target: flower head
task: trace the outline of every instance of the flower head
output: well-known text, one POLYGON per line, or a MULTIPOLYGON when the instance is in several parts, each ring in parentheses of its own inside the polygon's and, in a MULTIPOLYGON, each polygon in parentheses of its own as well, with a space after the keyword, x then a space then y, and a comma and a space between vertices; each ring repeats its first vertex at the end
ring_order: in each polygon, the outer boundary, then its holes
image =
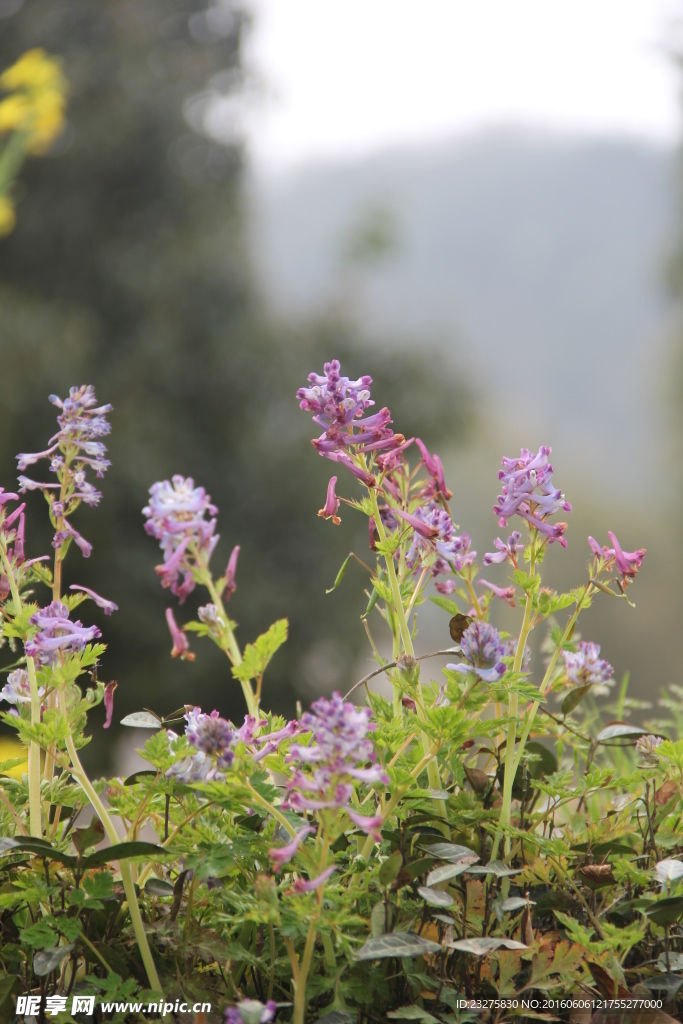
POLYGON ((392 510, 394 517, 398 517, 412 526, 414 532, 412 544, 406 559, 408 567, 412 568, 430 556, 436 554, 436 558, 432 565, 432 575, 446 574, 452 571, 459 572, 467 565, 471 564, 476 556, 476 551, 470 551, 471 539, 467 534, 457 535, 450 514, 439 505, 431 503, 425 507, 419 506, 413 514, 396 509, 392 510))
POLYGON ((635 747, 644 757, 646 761, 656 764, 658 760, 656 753, 657 748, 663 743, 662 737, 649 734, 640 737, 636 740, 635 747))
POLYGON ((218 711, 214 710, 210 715, 205 714, 198 708, 192 708, 185 716, 187 722, 186 735, 189 742, 196 750, 215 760, 217 768, 227 768, 231 765, 234 758, 232 747, 236 739, 236 731, 230 722, 220 717, 218 711))
POLYGON ((166 480, 153 484, 149 491, 151 499, 142 511, 146 518, 145 529, 147 533, 159 540, 164 556, 163 564, 155 568, 163 587, 169 587, 182 603, 195 586, 192 569, 196 559, 200 557, 206 565, 211 556, 220 537, 215 533, 217 509, 203 487, 195 487, 193 479, 175 475, 170 482, 166 480))
POLYGON ((267 1024, 274 1019, 277 1010, 277 1005, 274 1000, 269 1000, 265 1005, 257 1000, 243 1000, 235 1007, 227 1008, 225 1016, 225 1024, 267 1024))
POLYGON ((503 562, 509 560, 514 567, 517 568, 517 561, 518 551, 524 548, 521 542, 521 533, 514 530, 505 543, 499 538, 494 538, 494 545, 498 550, 492 553, 487 551, 484 556, 484 564, 489 565, 503 562))
MULTIPOLYGON (((0 691, 0 699, 12 705, 30 703, 31 699, 29 674, 25 669, 16 669, 8 674, 6 685, 0 691)), ((42 687, 37 691, 40 697, 44 696, 46 688, 42 687)))
POLYGON ((553 468, 549 461, 552 448, 543 445, 536 454, 522 448, 520 458, 502 458, 503 469, 498 474, 502 492, 493 508, 499 518, 499 525, 504 528, 512 515, 518 515, 543 534, 550 544, 557 539, 564 548, 568 545, 564 536, 567 523, 548 524, 546 519, 561 509, 571 511, 572 507, 560 490, 555 488, 552 483, 553 468))
POLYGON ((582 641, 578 643, 576 652, 563 651, 566 673, 569 680, 579 686, 589 685, 595 687, 595 694, 605 693, 612 684, 611 679, 615 669, 605 660, 599 658, 600 646, 595 643, 582 641))
POLYGON ((473 672, 482 680, 486 682, 497 682, 504 674, 507 668, 501 659, 506 653, 505 647, 497 630, 489 623, 477 619, 469 625, 463 634, 461 641, 461 647, 463 663, 447 665, 447 668, 463 674, 473 672))
POLYGON ((27 656, 33 657, 39 665, 53 665, 61 655, 78 653, 94 640, 101 636, 101 632, 96 626, 84 627, 80 621, 70 622, 69 610, 63 602, 55 601, 32 616, 28 622, 39 627, 34 637, 24 643, 27 656))

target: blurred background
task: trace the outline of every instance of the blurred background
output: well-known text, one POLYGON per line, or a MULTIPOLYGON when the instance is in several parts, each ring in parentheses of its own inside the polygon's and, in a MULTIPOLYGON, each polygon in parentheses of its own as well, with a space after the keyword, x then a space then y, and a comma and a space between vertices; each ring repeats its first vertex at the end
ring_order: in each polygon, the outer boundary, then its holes
MULTIPOLYGON (((18 224, 0 243, 0 483, 13 487, 16 452, 39 450, 54 430, 48 395, 88 381, 115 407, 101 507, 81 510, 76 524, 95 545, 91 559, 69 556, 66 580, 92 586, 119 604, 120 612, 100 623, 108 646, 99 677, 118 680, 115 720, 144 705, 164 714, 189 700, 241 720, 243 699, 218 651, 196 640, 194 664, 173 661, 163 612, 169 602, 153 574, 160 552, 143 531, 141 511, 151 482, 181 472, 205 486, 220 509, 216 573, 222 572, 233 544, 241 544, 237 591, 229 604, 243 645, 280 616, 290 618, 290 639, 267 671, 264 705, 291 714, 295 703, 349 684, 370 669, 369 648, 359 617, 366 605, 361 569, 351 567, 341 587, 325 597, 348 550, 367 556, 367 525, 349 510, 338 528, 318 518, 330 470, 309 446, 315 429, 293 397, 309 371, 336 356, 349 376, 371 373, 377 404, 391 406, 396 430, 421 436, 445 461, 455 517, 483 555, 499 532, 493 512, 500 456, 552 444, 556 481, 573 503, 566 551, 552 549, 546 565, 551 584, 566 587, 584 578, 589 532, 605 543, 611 528, 627 549, 645 546, 649 556, 631 593, 638 610, 605 598, 586 613, 580 629, 622 673, 630 669, 632 695, 646 701, 680 676, 676 622, 681 618, 681 299, 683 295, 683 221, 680 207, 678 4, 663 0, 481 1, 326 0, 0 0, 0 71, 36 45, 61 58, 69 87, 67 127, 45 158, 27 161, 14 188, 18 224)), ((127 769, 141 736, 117 727, 101 732, 102 710, 93 714, 89 767, 127 769)), ((27 548, 32 557, 51 549, 43 498, 31 493, 27 548)), ((421 615, 420 651, 449 643, 446 614, 433 607, 421 615)), ((204 596, 195 593, 179 613, 189 618, 204 596)), ((506 570, 496 567, 486 576, 502 585, 506 570)), ((341 493, 353 496, 355 483, 343 479, 341 493)), ((515 612, 497 619, 511 629, 515 612)))

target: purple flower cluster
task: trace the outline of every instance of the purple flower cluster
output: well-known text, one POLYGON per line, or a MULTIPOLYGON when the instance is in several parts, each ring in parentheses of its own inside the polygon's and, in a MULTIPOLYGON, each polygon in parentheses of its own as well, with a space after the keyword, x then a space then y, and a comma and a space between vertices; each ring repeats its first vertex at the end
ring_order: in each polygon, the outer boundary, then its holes
POLYGON ((489 623, 477 619, 470 624, 463 634, 461 644, 463 662, 458 664, 447 664, 448 669, 464 674, 474 672, 483 682, 497 682, 504 674, 506 670, 505 663, 501 660, 507 653, 506 648, 497 630, 489 623))
POLYGON ((107 448, 101 439, 110 433, 110 425, 105 416, 113 409, 109 404, 98 407, 93 386, 71 387, 68 398, 62 399, 52 394, 49 400, 61 410, 57 418, 60 429, 50 440, 45 451, 34 453, 22 453, 17 456, 18 469, 22 471, 44 459, 50 459, 50 471, 56 474, 58 482, 50 483, 36 481, 23 475, 19 476, 20 492, 41 490, 49 500, 52 515, 60 524, 51 543, 56 550, 72 539, 88 558, 92 549, 90 543, 64 519, 73 512, 80 502, 93 506, 99 503, 102 494, 86 478, 87 469, 93 470, 98 478, 102 478, 110 463, 105 457, 107 448))
POLYGON ((484 556, 484 564, 487 565, 501 563, 507 560, 516 568, 518 567, 518 553, 523 550, 524 545, 521 542, 521 533, 514 530, 505 543, 499 538, 494 538, 494 545, 498 550, 492 553, 487 551, 484 556))
POLYGON ((25 654, 34 658, 39 665, 54 665, 60 656, 77 653, 81 651, 91 642, 101 636, 101 632, 96 626, 84 627, 80 621, 71 622, 68 606, 59 601, 53 601, 50 605, 31 616, 29 623, 39 627, 38 632, 25 643, 25 654))
POLYGON ((567 677, 572 682, 579 686, 589 685, 595 687, 595 693, 606 692, 611 683, 611 679, 614 673, 613 667, 604 659, 600 659, 600 646, 596 643, 582 641, 578 643, 576 652, 562 651, 563 655, 567 677))
MULTIPOLYGON (((255 732, 267 724, 267 719, 258 720, 250 715, 245 716, 244 724, 238 729, 229 721, 221 717, 216 709, 210 714, 202 713, 200 707, 188 707, 185 717, 187 724, 185 736, 196 751, 171 768, 166 774, 186 783, 223 778, 223 771, 233 764, 235 747, 240 741, 249 749, 255 764, 277 749, 278 741, 297 732, 298 723, 294 722, 278 732, 255 738, 255 732)), ((169 745, 178 738, 175 732, 167 730, 169 745)))
POLYGON ((431 503, 424 507, 418 507, 413 514, 393 509, 393 516, 398 517, 412 526, 414 531, 412 544, 407 556, 407 566, 411 568, 436 552, 437 558, 431 567, 433 575, 446 574, 452 571, 459 572, 464 566, 472 564, 476 556, 476 551, 470 551, 471 539, 465 534, 458 536, 449 513, 439 505, 431 503))
POLYGON ((174 474, 171 482, 166 480, 153 484, 149 491, 151 499, 142 511, 146 518, 145 531, 158 540, 164 555, 164 563, 156 568, 163 587, 168 588, 183 602, 196 586, 192 571, 196 557, 201 556, 206 565, 209 560, 219 539, 219 535, 215 533, 217 509, 203 487, 195 487, 193 479, 174 474))
POLYGON ((431 455, 426 447, 420 438, 416 438, 415 441, 420 451, 423 465, 430 477, 430 482, 421 490, 421 497, 424 499, 430 499, 440 495, 447 501, 452 497, 452 492, 446 487, 444 472, 442 462, 437 454, 431 455))
POLYGON ((389 782, 388 777, 377 760, 370 734, 375 728, 370 709, 358 707, 344 700, 336 691, 330 699, 322 698, 313 703, 311 711, 304 714, 299 723, 299 732, 310 732, 312 739, 309 745, 297 744, 290 747, 286 760, 297 765, 288 785, 288 795, 282 807, 305 811, 344 810, 355 824, 365 832, 376 836, 382 821, 381 816, 362 816, 349 805, 357 782, 368 784, 389 782))
POLYGON ((553 468, 549 461, 552 449, 543 445, 536 454, 522 448, 520 458, 502 458, 503 469, 498 474, 502 492, 493 508, 499 519, 499 525, 504 528, 512 516, 517 515, 524 519, 551 543, 557 540, 564 547, 568 546, 564 535, 567 523, 549 524, 546 519, 560 510, 571 511, 572 507, 560 490, 555 488, 552 483, 553 468))
POLYGON ((605 568, 609 569, 613 565, 622 576, 621 582, 622 586, 627 586, 635 577, 641 566, 647 549, 638 549, 632 552, 623 551, 618 540, 613 532, 608 531, 608 536, 614 547, 610 548, 601 546, 593 537, 589 536, 588 540, 592 551, 598 558, 605 559, 605 568))
POLYGON ((310 386, 300 388, 296 395, 302 410, 312 412, 314 423, 323 429, 323 434, 311 442, 320 455, 343 466, 369 487, 375 486, 376 481, 372 473, 367 471, 356 456, 368 454, 394 452, 409 444, 402 434, 396 434, 390 429, 391 413, 387 407, 372 415, 364 417, 365 412, 375 404, 370 395, 371 376, 364 375, 355 381, 341 375, 339 360, 324 363, 324 374, 310 373, 308 379, 310 386))
POLYGON ((195 749, 210 758, 214 759, 218 768, 229 768, 234 759, 234 753, 232 747, 237 737, 236 731, 230 722, 220 717, 217 709, 207 715, 198 708, 194 708, 185 715, 187 723, 186 736, 188 740, 195 749))

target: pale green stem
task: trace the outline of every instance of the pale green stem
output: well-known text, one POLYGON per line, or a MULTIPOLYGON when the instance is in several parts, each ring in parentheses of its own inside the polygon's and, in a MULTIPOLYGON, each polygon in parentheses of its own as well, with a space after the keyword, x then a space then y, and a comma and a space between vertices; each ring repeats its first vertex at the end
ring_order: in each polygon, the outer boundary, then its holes
MULTIPOLYGON (((584 594, 577 604, 576 610, 568 622, 561 639, 554 651, 539 689, 539 696, 544 695, 550 683, 551 677, 560 654, 576 622, 584 601, 591 591, 591 586, 589 583, 584 594)), ((515 757, 513 777, 519 765, 533 722, 541 702, 538 700, 533 703, 529 714, 526 718, 520 743, 515 757)))
MULTIPOLYGON (((388 553, 385 558, 391 589, 395 613, 398 618, 399 628, 405 652, 410 657, 414 658, 414 650, 400 592, 392 556, 388 553)), ((386 543, 386 534, 379 510, 375 488, 368 488, 373 510, 373 515, 381 543, 386 543)), ((427 767, 430 788, 437 790, 441 789, 441 780, 436 759, 432 759, 427 767)), ((440 810, 444 818, 448 817, 445 801, 439 801, 440 810)), ((422 738, 423 749, 426 754, 429 743, 428 737, 423 733, 422 738)), ((447 825, 439 825, 440 829, 447 839, 450 835, 447 825)), ((394 713, 397 718, 397 701, 394 699, 394 713)), ((424 718, 424 713, 418 708, 418 717, 424 718)), ((400 700, 398 707, 400 715, 400 700)))
MULTIPOLYGON (((312 916, 309 927, 303 955, 300 963, 298 976, 295 981, 295 994, 293 1011, 292 1024, 305 1024, 306 996, 307 981, 314 951, 319 915, 322 905, 324 889, 324 885, 316 891, 318 912, 312 916)), ((329 848, 329 840, 325 838, 322 848, 319 872, 326 870, 329 848)))
MULTIPOLYGON (((133 928, 145 969, 150 989, 163 995, 162 989, 144 928, 130 866, 127 860, 119 860, 119 868, 133 928)), ((71 733, 66 736, 66 745, 72 764, 71 774, 84 791, 102 823, 112 844, 118 844, 120 840, 112 820, 84 770, 81 763, 71 733)))
MULTIPOLYGON (((491 855, 492 861, 497 858, 503 827, 509 826, 511 817, 511 803, 514 778, 515 746, 518 706, 518 698, 516 693, 509 693, 508 720, 503 792, 503 800, 498 827, 491 855)), ((526 594, 525 611, 512 670, 516 674, 520 671, 527 639, 530 631, 533 595, 530 589, 526 594)), ((535 576, 535 537, 532 537, 531 548, 530 576, 535 576)), ((506 836, 504 847, 506 857, 510 852, 510 839, 506 836)))
MULTIPOLYGON (((242 656, 234 634, 229 624, 229 619, 226 613, 222 599, 217 590, 214 581, 209 575, 206 585, 213 602, 217 609, 219 615, 225 624, 225 632, 227 644, 226 653, 234 666, 242 664, 242 656)), ((258 719, 258 700, 249 681, 239 680, 242 688, 249 714, 258 719)))
POLYGON ((245 784, 254 802, 258 804, 272 815, 293 838, 297 835, 296 830, 282 813, 263 797, 247 782, 245 784))
MULTIPOLYGON (((29 797, 29 827, 30 835, 34 837, 42 837, 41 803, 40 796, 40 744, 32 739, 29 744, 28 757, 29 797)), ((26 661, 30 684, 31 706, 31 725, 36 727, 40 722, 40 701, 33 658, 27 656, 26 661)), ((9 561, 4 543, 0 541, 0 556, 9 583, 16 614, 18 615, 21 609, 21 599, 16 580, 9 561)))

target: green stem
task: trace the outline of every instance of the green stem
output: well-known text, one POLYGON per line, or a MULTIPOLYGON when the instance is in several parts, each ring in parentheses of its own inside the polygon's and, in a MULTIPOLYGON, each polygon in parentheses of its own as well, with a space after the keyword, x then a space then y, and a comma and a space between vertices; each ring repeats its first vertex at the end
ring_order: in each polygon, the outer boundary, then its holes
MULTIPOLYGON (((206 567, 207 577, 206 586, 211 598, 217 609, 219 615, 225 624, 225 634, 227 646, 223 648, 228 657, 233 665, 238 667, 242 662, 242 656, 234 634, 229 624, 229 620, 221 597, 206 567)), ((245 680, 239 680, 242 688, 249 714, 258 719, 258 711, 259 703, 250 682, 245 680)))
MULTIPOLYGON (((590 595, 591 586, 589 583, 584 594, 578 602, 574 613, 568 622, 561 639, 557 645, 548 665, 547 669, 539 688, 539 695, 543 696, 548 688, 555 666, 564 645, 572 632, 585 599, 590 595)), ((518 750, 515 757, 513 778, 518 767, 532 726, 540 704, 540 700, 536 700, 532 705, 530 712, 525 722, 518 750)))
POLYGON ((309 926, 303 957, 300 963, 299 975, 294 984, 295 991, 292 1024, 304 1024, 305 1020, 307 978, 312 958, 317 931, 317 917, 314 917, 309 926))
POLYGON ((296 830, 282 813, 256 791, 248 781, 245 785, 251 796, 253 801, 269 812, 286 830, 292 838, 296 837, 296 830))
MULTIPOLYGON (((34 837, 42 837, 41 803, 40 796, 40 744, 32 739, 29 744, 28 757, 29 797, 29 827, 30 835, 34 837)), ((8 557, 4 536, 0 543, 0 557, 9 583, 16 615, 20 613, 22 605, 17 582, 8 557)), ((31 725, 35 727, 40 723, 40 703, 34 661, 32 657, 27 657, 26 661, 30 684, 31 706, 31 725)))
MULTIPOLYGON (((503 795, 503 801, 497 830, 490 859, 495 860, 497 856, 503 827, 509 826, 511 818, 511 804, 513 783, 515 775, 515 747, 518 707, 518 695, 509 692, 507 737, 506 744, 503 795)), ((527 639, 531 628, 531 619, 533 595, 530 588, 526 595, 524 616, 513 665, 513 673, 520 671, 527 639)), ((535 553, 535 536, 531 537, 531 559, 529 576, 534 577, 536 568, 535 553)), ((510 852, 510 838, 506 836, 504 846, 506 857, 510 852)))
MULTIPOLYGON (((150 989, 159 994, 163 995, 162 989, 144 928, 131 871, 130 864, 125 860, 119 860, 119 867, 134 932, 146 972, 150 989)), ((80 761, 71 733, 66 736, 66 745, 72 764, 71 774, 84 791, 102 823, 112 844, 117 844, 120 840, 112 820, 85 772, 80 761)))

